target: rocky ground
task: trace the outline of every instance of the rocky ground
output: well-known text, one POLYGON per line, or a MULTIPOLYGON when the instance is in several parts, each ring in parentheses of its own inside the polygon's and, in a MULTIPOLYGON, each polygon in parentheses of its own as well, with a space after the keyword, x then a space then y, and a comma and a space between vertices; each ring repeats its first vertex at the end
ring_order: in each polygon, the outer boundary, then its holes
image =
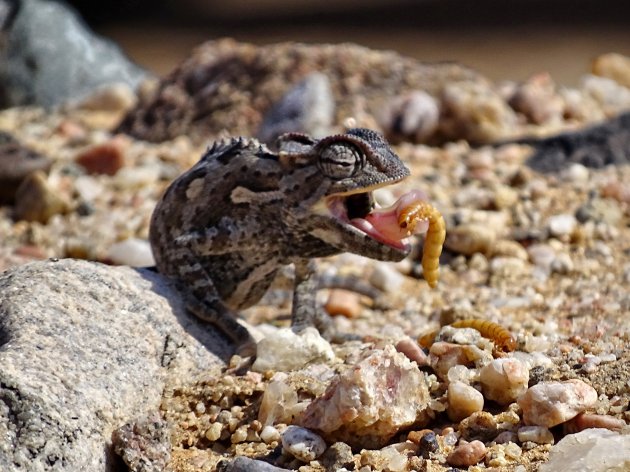
MULTIPOLYGON (((147 240, 148 222, 155 202, 171 180, 194 163, 211 140, 233 134, 257 135, 269 122, 267 112, 315 69, 329 77, 322 99, 331 103, 316 128, 332 132, 350 124, 373 127, 387 134, 412 172, 408 180, 377 195, 384 205, 411 188, 423 189, 448 223, 438 287, 432 290, 422 278, 420 237, 412 257, 396 265, 345 255, 319 262, 320 273, 361 276, 383 294, 374 299, 335 289, 319 294, 340 332, 359 333, 361 340, 331 346, 314 333, 296 338, 287 330, 290 294, 280 281, 260 305, 242 314, 260 341, 258 357, 252 368, 234 356, 222 374, 175 380, 164 388, 160 416, 118 431, 114 438, 118 452, 133 470, 155 470, 169 458, 173 471, 266 470, 262 462, 230 461, 234 456, 246 456, 289 470, 473 471, 627 470, 630 465, 630 321, 630 151, 624 126, 607 126, 587 133, 589 125, 612 119, 630 108, 630 59, 613 55, 600 58, 577 89, 564 88, 542 74, 525 83, 495 84, 458 65, 429 65, 353 46, 326 47, 285 45, 261 48, 224 41, 205 45, 161 83, 145 83, 139 98, 124 87, 110 88, 79 103, 51 112, 35 107, 1 111, 0 184, 4 206, 0 207, 0 266, 4 271, 37 259, 70 257, 113 264, 150 265, 152 260, 147 240), (554 168, 532 165, 531 155, 546 148, 530 138, 572 131, 553 151, 554 168), (493 322, 455 329, 448 324, 471 319, 493 322), (511 333, 515 340, 514 350, 506 341, 511 333)), ((301 103, 288 129, 314 123, 301 103)), ((308 93, 298 88, 299 103, 308 93)))

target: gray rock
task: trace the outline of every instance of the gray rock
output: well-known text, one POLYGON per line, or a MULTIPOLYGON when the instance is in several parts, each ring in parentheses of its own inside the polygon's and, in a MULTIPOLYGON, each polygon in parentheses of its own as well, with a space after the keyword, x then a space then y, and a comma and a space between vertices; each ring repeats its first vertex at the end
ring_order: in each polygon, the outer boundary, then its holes
POLYGON ((558 471, 569 472, 580 472, 584 471, 595 472, 621 472, 630 470, 630 435, 615 432, 599 428, 590 428, 575 434, 566 435, 558 444, 551 448, 548 463, 541 464, 540 472, 554 472, 558 471))
POLYGON ((73 10, 63 3, 44 0, 18 0, 13 3, 14 9, 5 16, 2 33, 3 53, 6 59, 0 64, 0 98, 4 107, 32 104, 49 107, 73 100, 79 100, 108 85, 123 83, 135 89, 148 73, 130 62, 115 44, 90 32, 73 10))
POLYGON ((232 349, 212 327, 188 315, 172 286, 162 276, 153 272, 66 259, 36 262, 18 267, 0 276, 0 439, 0 468, 3 472, 22 471, 114 471, 117 464, 110 443, 112 432, 124 424, 158 409, 164 387, 183 382, 202 371, 218 374, 222 362, 232 349))
POLYGON ((247 457, 241 456, 236 458, 228 464, 222 463, 217 469, 221 472, 289 472, 289 469, 280 468, 259 460, 251 459, 247 457))
POLYGON ((113 432, 112 439, 115 452, 120 456, 128 467, 130 472, 163 472, 170 460, 171 444, 171 437, 167 422, 156 412, 155 412, 135 422, 128 423, 113 432))
POLYGON ((329 79, 323 73, 311 73, 286 93, 265 115, 258 136, 261 141, 272 144, 281 134, 291 132, 302 132, 320 138, 330 133, 334 116, 335 104, 329 79))
POLYGON ((630 160, 630 111, 599 124, 576 131, 564 133, 544 139, 518 140, 520 142, 534 146, 535 151, 526 164, 539 172, 555 172, 568 167, 572 164, 577 163, 590 168, 599 168, 609 165, 618 165, 627 164, 630 160))
POLYGON ((349 445, 342 442, 336 442, 329 447, 324 453, 319 460, 321 464, 325 467, 326 471, 335 472, 343 468, 350 470, 354 469, 354 458, 351 447, 349 445))

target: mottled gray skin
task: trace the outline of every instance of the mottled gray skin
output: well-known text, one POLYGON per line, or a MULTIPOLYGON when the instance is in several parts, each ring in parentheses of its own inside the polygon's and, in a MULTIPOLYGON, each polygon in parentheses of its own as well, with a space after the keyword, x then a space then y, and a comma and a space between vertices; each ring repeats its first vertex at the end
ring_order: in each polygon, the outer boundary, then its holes
POLYGON ((347 133, 316 140, 306 135, 293 133, 280 136, 277 154, 253 139, 240 138, 214 144, 195 166, 175 180, 167 190, 153 213, 150 231, 150 239, 158 271, 179 281, 189 309, 198 316, 217 325, 241 346, 241 353, 252 354, 254 346, 246 329, 236 322, 233 312, 252 306, 264 295, 281 266, 293 263, 295 267, 295 283, 291 324, 296 331, 319 324, 315 296, 316 287, 312 259, 346 252, 350 252, 381 260, 398 261, 406 256, 408 252, 380 243, 348 223, 347 208, 350 201, 350 218, 365 216, 373 206, 370 190, 400 181, 410 173, 379 133, 366 129, 351 129, 347 133), (331 214, 330 207, 335 207, 335 215, 331 214))

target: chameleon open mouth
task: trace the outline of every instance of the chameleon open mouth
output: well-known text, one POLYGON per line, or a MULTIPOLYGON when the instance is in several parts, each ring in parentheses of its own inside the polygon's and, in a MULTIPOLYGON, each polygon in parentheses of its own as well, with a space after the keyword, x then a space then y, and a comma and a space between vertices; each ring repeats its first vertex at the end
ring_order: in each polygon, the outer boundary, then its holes
MULTIPOLYGON (((426 201, 426 195, 418 190, 413 190, 401 196, 391 207, 378 208, 371 191, 344 195, 332 195, 327 200, 327 205, 330 212, 337 219, 359 230, 371 238, 393 248, 407 252, 410 248, 409 238, 412 234, 400 223, 400 214, 403 209, 420 201, 426 201)), ((425 233, 428 228, 428 222, 422 221, 415 227, 413 234, 425 233)))

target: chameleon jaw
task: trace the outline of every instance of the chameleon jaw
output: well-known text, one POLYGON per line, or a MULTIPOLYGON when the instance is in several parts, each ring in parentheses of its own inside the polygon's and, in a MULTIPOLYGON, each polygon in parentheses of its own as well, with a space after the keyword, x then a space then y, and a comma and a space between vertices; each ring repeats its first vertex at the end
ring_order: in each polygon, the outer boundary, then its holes
POLYGON ((404 195, 393 205, 387 208, 378 208, 374 201, 371 191, 349 195, 331 195, 326 200, 326 206, 330 214, 350 231, 359 231, 362 235, 400 252, 408 253, 411 247, 409 237, 413 235, 426 232, 428 228, 428 222, 421 222, 415 225, 415 229, 411 232, 399 225, 399 209, 406 206, 413 201, 424 200, 424 193, 417 191, 412 191, 404 195))

